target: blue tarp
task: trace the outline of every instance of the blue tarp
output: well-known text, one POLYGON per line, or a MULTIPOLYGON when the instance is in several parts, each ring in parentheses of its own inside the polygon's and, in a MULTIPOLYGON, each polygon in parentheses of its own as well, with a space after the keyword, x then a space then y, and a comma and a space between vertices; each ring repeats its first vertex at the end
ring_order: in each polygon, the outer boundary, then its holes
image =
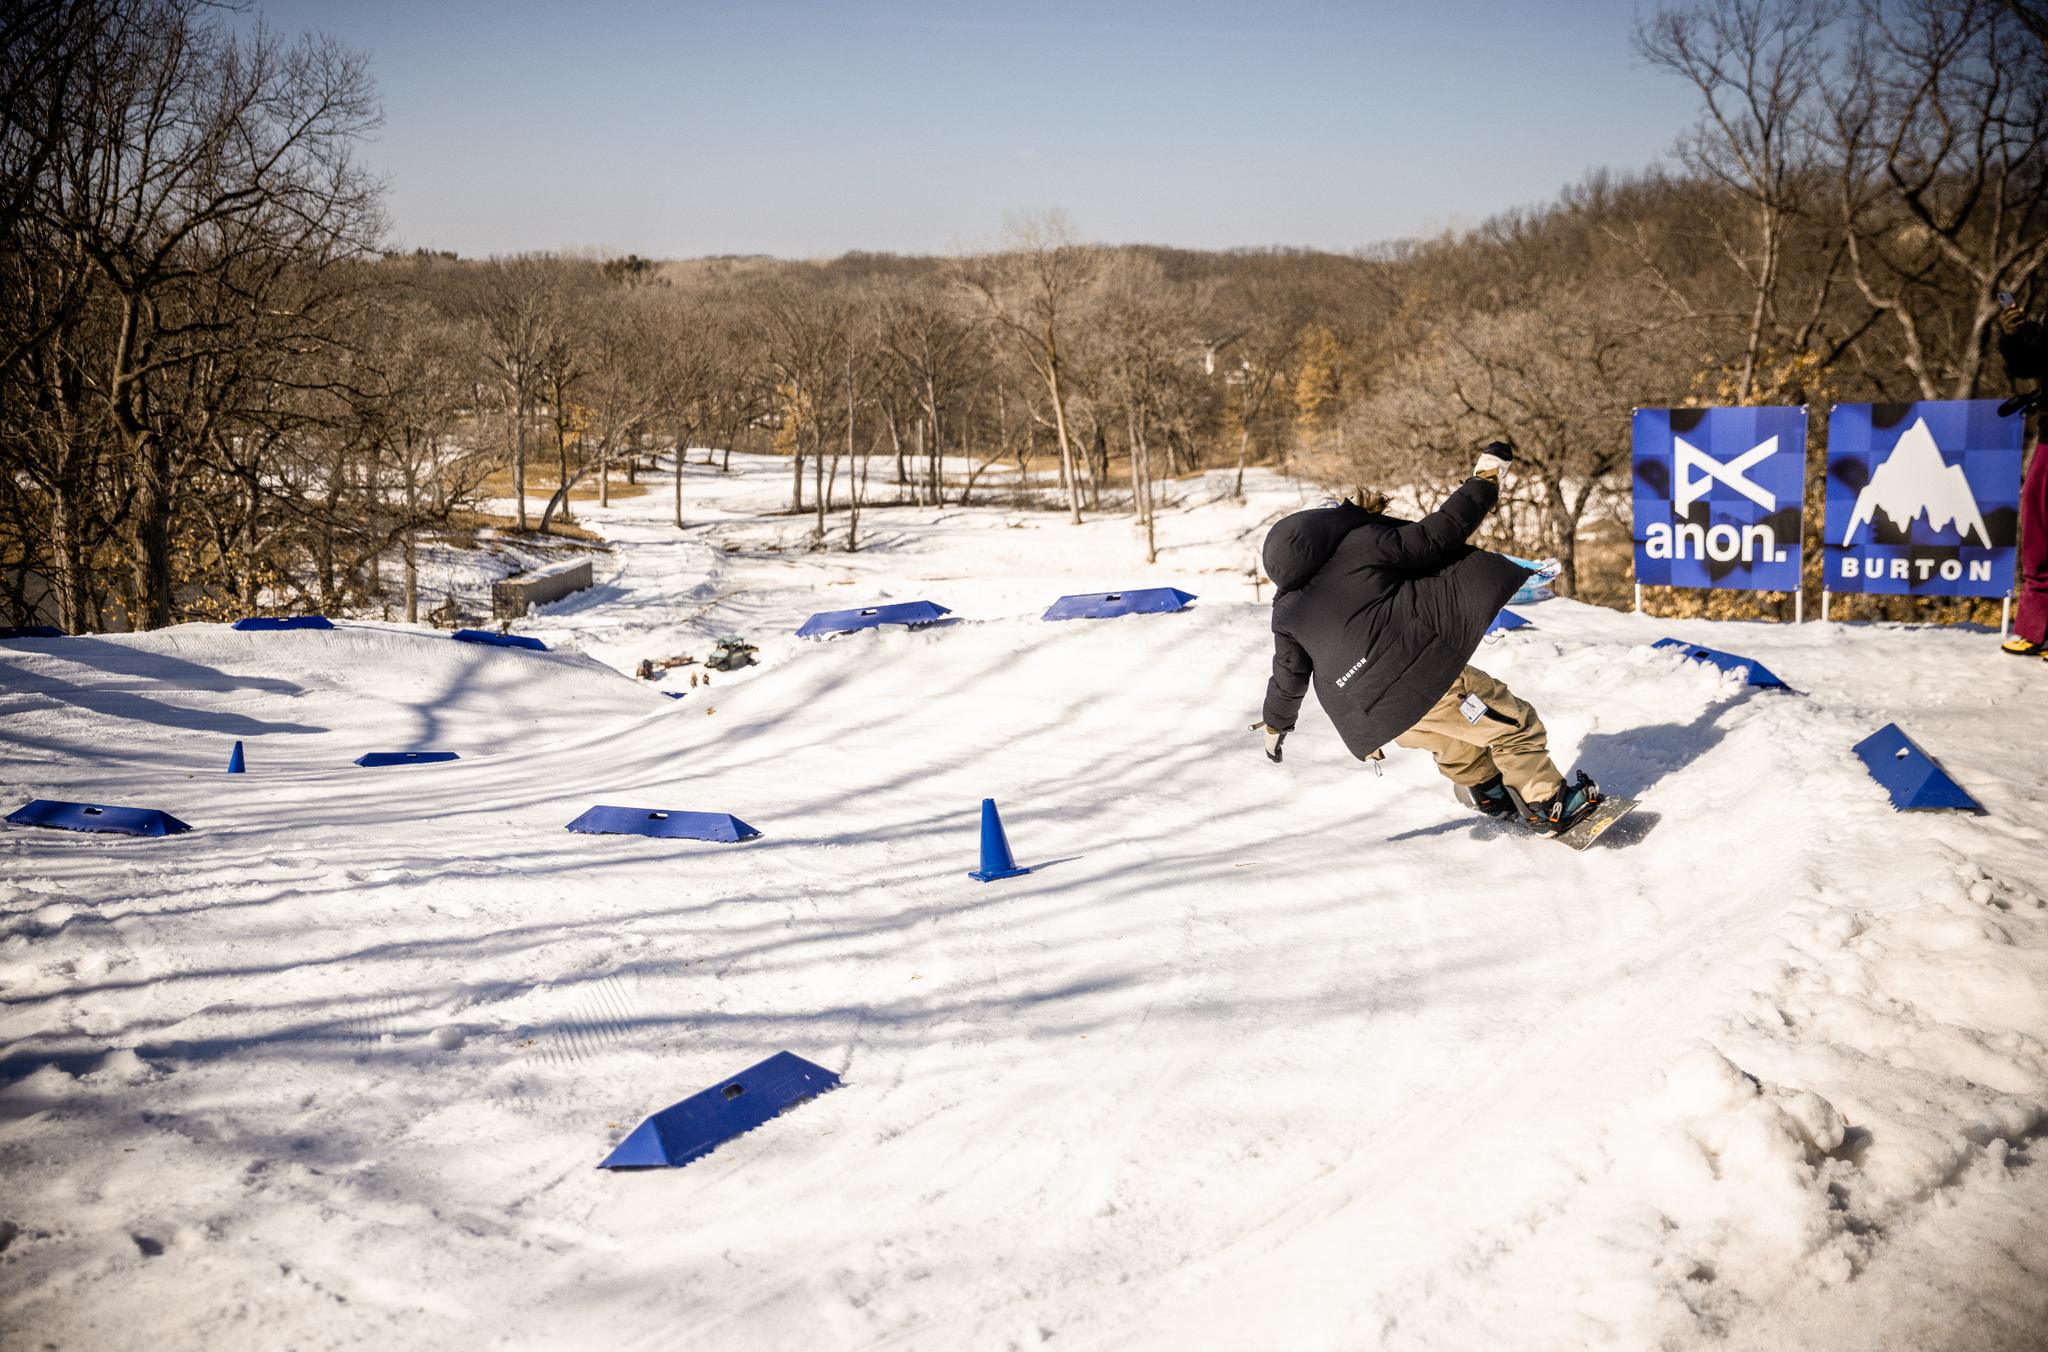
POLYGON ((1503 609, 1489 627, 1488 634, 1506 632, 1530 624, 1527 619, 1510 610, 1503 609))
POLYGON ((1897 811, 1960 809, 1981 813, 1985 810, 1894 724, 1888 724, 1854 747, 1854 752, 1863 760, 1873 778, 1886 789, 1897 811))
POLYGON ((596 834, 633 834, 661 838, 684 838, 723 842, 732 842, 760 835, 759 831, 729 814, 659 810, 645 808, 598 805, 587 810, 565 828, 571 831, 596 834))
POLYGON ((378 767, 434 763, 452 761, 459 759, 458 753, 446 751, 426 751, 422 752, 393 752, 367 753, 354 761, 355 765, 362 767, 378 767))
POLYGON ((499 634, 478 630, 459 630, 452 635, 456 641, 547 652, 547 646, 540 640, 530 637, 506 634, 499 634))
POLYGON ((931 623, 951 613, 949 609, 929 601, 922 600, 867 608, 814 614, 797 631, 797 636, 812 637, 855 631, 887 624, 921 625, 931 623))
POLYGON ((251 616, 237 620, 231 627, 238 631, 311 630, 330 630, 335 627, 325 616, 312 616, 272 617, 251 616))
POLYGON ((160 810, 86 804, 37 799, 5 818, 9 823, 85 832, 101 832, 154 837, 181 833, 191 830, 187 824, 160 810))
POLYGON ((1767 688, 1788 689, 1785 683, 1753 659, 1703 647, 1672 638, 1665 638, 1652 645, 1653 649, 1675 649, 1685 656, 1730 672, 1747 669, 1747 684, 1767 688))
POLYGON ((0 627, 0 641, 30 638, 37 638, 41 639, 67 637, 64 631, 54 626, 40 625, 13 627, 0 627))
POLYGON ((1041 616, 1045 621, 1103 618, 1133 613, 1163 613, 1177 611, 1197 597, 1173 588, 1155 588, 1129 591, 1062 596, 1041 616))
POLYGON ((601 1163, 599 1168, 679 1167, 709 1153, 722 1142, 760 1126, 796 1104, 839 1085, 838 1075, 784 1050, 727 1081, 682 1100, 642 1121, 601 1163))

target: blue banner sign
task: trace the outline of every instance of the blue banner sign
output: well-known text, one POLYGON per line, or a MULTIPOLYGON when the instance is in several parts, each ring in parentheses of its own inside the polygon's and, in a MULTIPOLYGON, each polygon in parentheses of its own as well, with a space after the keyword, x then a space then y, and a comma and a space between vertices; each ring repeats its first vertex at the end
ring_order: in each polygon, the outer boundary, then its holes
POLYGON ((2006 595, 2013 580, 2022 459, 2022 415, 1997 416, 1997 400, 1835 405, 1830 416, 1827 462, 1824 589, 1831 592, 1990 597, 2006 595))
POLYGON ((1807 415, 1805 407, 1636 409, 1633 416, 1633 527, 1636 582, 1646 585, 1786 591, 1799 588, 1802 543, 1807 415))

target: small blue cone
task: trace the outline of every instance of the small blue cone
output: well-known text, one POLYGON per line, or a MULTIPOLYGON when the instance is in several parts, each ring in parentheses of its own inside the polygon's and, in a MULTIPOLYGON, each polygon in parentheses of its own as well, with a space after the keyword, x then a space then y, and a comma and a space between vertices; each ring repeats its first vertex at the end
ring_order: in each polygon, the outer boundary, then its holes
POLYGON ((981 866, 979 871, 971 872, 969 876, 983 882, 1025 874, 1031 870, 1016 866, 1006 835, 993 799, 984 799, 982 804, 981 831, 981 866))
POLYGON ((234 745, 227 772, 231 774, 246 773, 243 747, 243 743, 238 740, 234 745))

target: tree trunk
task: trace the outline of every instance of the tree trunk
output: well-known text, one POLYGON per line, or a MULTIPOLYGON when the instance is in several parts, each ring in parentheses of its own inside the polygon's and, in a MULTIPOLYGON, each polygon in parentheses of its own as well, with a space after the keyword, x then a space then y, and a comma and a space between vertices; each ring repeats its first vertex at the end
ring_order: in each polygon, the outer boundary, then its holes
MULTIPOLYGON (((846 454, 848 458, 849 482, 849 520, 847 542, 847 552, 856 551, 860 499, 865 480, 864 467, 857 482, 854 462, 856 423, 856 399, 849 340, 847 356, 846 375, 848 399, 848 416, 846 454)), ((834 471, 836 478, 837 459, 835 455, 834 471)))
POLYGON ((1047 375, 1054 410, 1060 449, 1063 478, 1066 488, 1071 525, 1082 524, 1078 486, 1076 482, 1074 460, 1060 383, 1058 362, 1055 360, 1049 363, 1047 375))
MULTIPOLYGON (((793 468, 791 514, 799 514, 805 509, 802 497, 803 487, 803 471, 804 457, 802 449, 803 428, 801 420, 796 428, 792 446, 793 468)), ((795 406, 801 408, 800 398, 795 406)))
MULTIPOLYGON (((565 524, 572 521, 567 498, 569 479, 566 452, 566 440, 561 420, 563 408, 559 397, 556 402, 555 433, 558 455, 558 485, 557 496, 560 500, 560 514, 565 524)), ((554 510, 552 500, 548 512, 544 514, 541 529, 542 534, 548 534, 548 517, 554 510)))
POLYGON ((403 544, 405 621, 410 624, 418 623, 418 582, 416 552, 416 529, 409 528, 405 531, 403 544))
POLYGON ((523 533, 528 529, 525 497, 526 437, 528 414, 528 404, 526 391, 522 386, 517 395, 514 462, 514 493, 516 500, 516 528, 523 533))
POLYGON ((139 629, 166 628, 171 622, 170 526, 172 514, 171 456, 163 438, 145 432, 137 456, 138 463, 134 563, 135 591, 142 613, 134 618, 139 629))
MULTIPOLYGON (((816 494, 817 523, 814 534, 815 542, 822 548, 825 539, 827 514, 829 502, 830 488, 826 480, 825 459, 822 443, 822 426, 813 429, 820 440, 814 447, 814 479, 816 494)), ((836 461, 833 474, 836 479, 836 461)))
POLYGON ((1133 500, 1134 510, 1144 525, 1146 533, 1146 560, 1148 564, 1156 563, 1156 538, 1152 512, 1150 486, 1149 451, 1144 434, 1142 417, 1134 406, 1130 411, 1130 422, 1133 500))
MULTIPOLYGON (((921 466, 925 458, 924 435, 925 424, 923 418, 919 418, 913 425, 913 462, 921 466)), ((925 481, 921 467, 913 478, 912 484, 914 504, 924 506, 925 481)))

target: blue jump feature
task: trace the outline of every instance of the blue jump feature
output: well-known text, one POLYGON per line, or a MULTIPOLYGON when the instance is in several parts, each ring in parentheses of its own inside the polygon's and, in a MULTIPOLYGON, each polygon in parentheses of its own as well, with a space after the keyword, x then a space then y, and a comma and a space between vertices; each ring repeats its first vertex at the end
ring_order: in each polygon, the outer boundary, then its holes
POLYGON ((92 833, 113 833, 137 836, 160 837, 187 832, 191 827, 162 810, 77 803, 37 799, 6 817, 8 823, 92 833))
POLYGON ((877 627, 886 624, 901 624, 911 626, 930 624, 951 613, 949 609, 929 601, 922 600, 859 609, 818 613, 811 616, 796 632, 799 637, 816 637, 877 627))
POLYGON ((0 641, 35 638, 40 639, 68 637, 64 630, 54 626, 42 625, 30 625, 28 626, 0 626, 0 641))
POLYGON ((597 1166, 603 1169, 681 1167, 705 1155, 725 1141, 760 1126, 795 1105, 840 1085, 839 1075, 784 1050, 724 1082, 689 1097, 645 1119, 597 1166))
POLYGON ((1021 875, 1031 870, 1016 866, 1006 835, 993 799, 984 799, 981 808, 980 870, 970 872, 969 876, 983 882, 1021 875))
POLYGON ((1982 814, 1986 811, 1893 723, 1885 726, 1854 747, 1855 754, 1862 759, 1874 779, 1886 789, 1897 811, 1959 809, 1982 814))
POLYGON ((1524 626, 1530 623, 1527 619, 1510 610, 1502 609, 1488 629, 1487 634, 1507 632, 1524 626))
POLYGON ((1653 644, 1653 649, 1672 649, 1694 661, 1703 662, 1725 671, 1733 672, 1747 670, 1747 684, 1764 688, 1787 689, 1787 685, 1754 659, 1707 648, 1672 638, 1664 638, 1653 644))
POLYGON ((326 616, 313 615, 311 616, 271 617, 252 616, 238 619, 231 628, 238 631, 316 630, 330 630, 335 627, 326 616))
POLYGON ((758 836, 762 833, 729 814, 659 810, 646 808, 597 805, 587 810, 564 828, 575 832, 593 834, 632 834, 660 838, 683 838, 729 843, 758 836))
POLYGON ((499 634, 481 630, 458 630, 453 635, 455 641, 547 652, 546 644, 537 638, 507 634, 499 634))
POLYGON ((1103 618, 1136 613, 1165 613, 1178 611, 1197 598, 1174 588, 1154 588, 1128 591, 1062 596, 1041 616, 1044 621, 1103 618))
POLYGON ((458 753, 447 751, 420 751, 416 752, 379 752, 367 753, 357 758, 353 763, 360 767, 374 768, 401 765, 413 765, 446 762, 459 759, 458 753))

